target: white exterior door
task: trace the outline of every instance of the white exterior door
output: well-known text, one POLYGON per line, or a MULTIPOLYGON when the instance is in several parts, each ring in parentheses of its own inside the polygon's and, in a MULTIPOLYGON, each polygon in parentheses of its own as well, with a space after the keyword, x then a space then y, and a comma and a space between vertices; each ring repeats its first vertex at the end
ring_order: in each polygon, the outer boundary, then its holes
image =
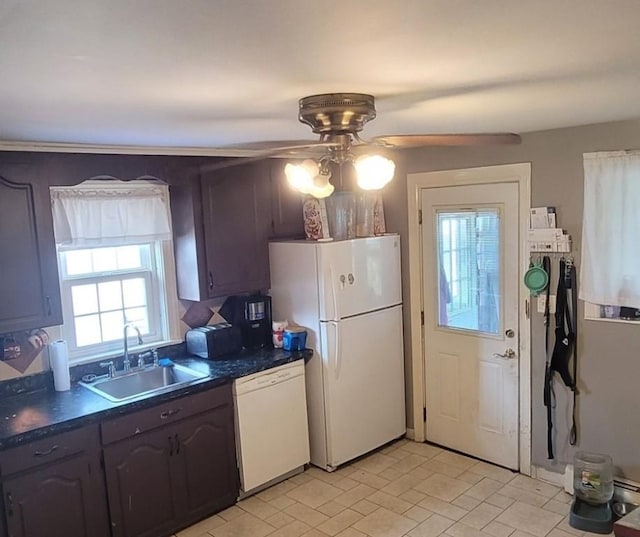
POLYGON ((519 210, 518 183, 501 183, 429 188, 423 189, 421 200, 423 227, 424 353, 427 420, 426 425, 427 440, 512 469, 519 469, 519 392, 518 350, 519 346, 518 306, 519 274, 519 210))

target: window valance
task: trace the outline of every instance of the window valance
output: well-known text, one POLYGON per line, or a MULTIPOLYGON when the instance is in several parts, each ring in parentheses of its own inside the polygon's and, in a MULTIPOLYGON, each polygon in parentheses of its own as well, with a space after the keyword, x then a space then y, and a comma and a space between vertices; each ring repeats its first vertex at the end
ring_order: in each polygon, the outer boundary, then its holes
POLYGON ((51 197, 56 243, 62 246, 79 247, 88 247, 143 243, 171 238, 171 228, 168 187, 160 183, 139 180, 133 181, 89 181, 73 187, 51 187, 51 197))

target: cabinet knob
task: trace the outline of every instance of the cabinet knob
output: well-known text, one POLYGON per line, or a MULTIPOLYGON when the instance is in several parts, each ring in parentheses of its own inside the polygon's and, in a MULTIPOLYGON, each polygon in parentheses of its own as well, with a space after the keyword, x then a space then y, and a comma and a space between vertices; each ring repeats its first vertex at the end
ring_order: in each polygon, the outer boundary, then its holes
POLYGON ((48 295, 45 296, 46 308, 46 312, 47 316, 51 316, 52 314, 52 308, 51 297, 48 295))
POLYGON ((13 502, 12 495, 9 491, 6 496, 7 498, 7 507, 8 515, 11 516, 13 515, 13 502))
POLYGON ((213 278, 212 273, 213 272, 209 271, 209 289, 212 290, 213 290, 213 278))

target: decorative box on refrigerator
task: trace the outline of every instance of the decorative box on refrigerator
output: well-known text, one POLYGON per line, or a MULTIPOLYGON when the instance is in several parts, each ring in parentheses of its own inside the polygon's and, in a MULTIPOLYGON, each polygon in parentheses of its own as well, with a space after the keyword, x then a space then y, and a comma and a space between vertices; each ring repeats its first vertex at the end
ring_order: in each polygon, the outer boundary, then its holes
POLYGON ((309 416, 311 463, 329 471, 402 435, 406 432, 400 265, 400 240, 398 235, 380 236, 330 242, 292 241, 270 243, 271 292, 274 318, 285 319, 305 327, 308 331, 307 346, 315 351, 306 366, 307 401, 309 416))

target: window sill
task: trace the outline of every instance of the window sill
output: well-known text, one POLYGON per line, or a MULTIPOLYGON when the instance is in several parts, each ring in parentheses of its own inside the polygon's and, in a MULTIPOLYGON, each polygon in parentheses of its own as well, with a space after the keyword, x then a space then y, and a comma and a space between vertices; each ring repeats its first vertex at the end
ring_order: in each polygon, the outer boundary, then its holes
POLYGON ((637 320, 625 319, 618 317, 603 317, 599 315, 601 310, 599 305, 593 304, 588 302, 584 302, 584 319, 591 321, 599 321, 612 323, 629 324, 640 324, 640 319, 637 320))
POLYGON ((640 320, 630 320, 617 318, 613 318, 593 317, 585 315, 584 319, 588 321, 598 321, 611 323, 630 324, 640 325, 640 320))
MULTIPOLYGON (((116 351, 111 351, 99 354, 94 354, 90 356, 70 358, 69 363, 70 366, 82 365, 94 362, 117 358, 123 356, 123 348, 116 351)), ((180 339, 175 340, 159 341, 147 344, 138 345, 129 350, 131 355, 136 355, 139 353, 158 348, 171 345, 179 344, 184 341, 180 339)))

